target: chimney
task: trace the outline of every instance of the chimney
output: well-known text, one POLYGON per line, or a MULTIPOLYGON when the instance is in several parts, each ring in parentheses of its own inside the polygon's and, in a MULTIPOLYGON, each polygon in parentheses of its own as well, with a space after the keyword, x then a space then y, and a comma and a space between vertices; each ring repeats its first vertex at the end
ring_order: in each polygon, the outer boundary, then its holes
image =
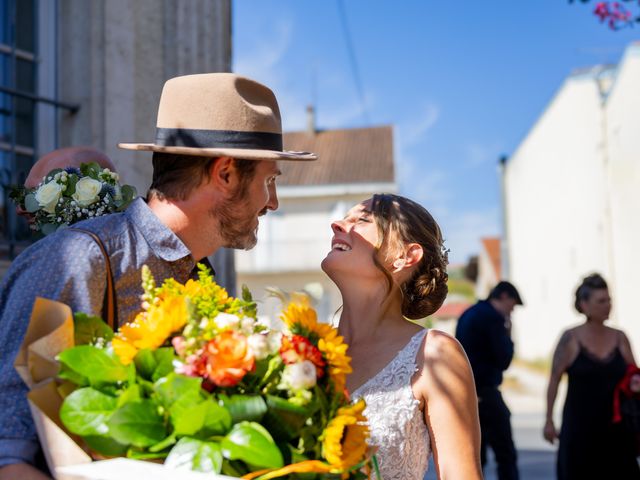
POLYGON ((315 134, 316 130, 315 115, 315 111, 313 106, 309 104, 306 108, 307 118, 307 133, 311 134, 315 134))

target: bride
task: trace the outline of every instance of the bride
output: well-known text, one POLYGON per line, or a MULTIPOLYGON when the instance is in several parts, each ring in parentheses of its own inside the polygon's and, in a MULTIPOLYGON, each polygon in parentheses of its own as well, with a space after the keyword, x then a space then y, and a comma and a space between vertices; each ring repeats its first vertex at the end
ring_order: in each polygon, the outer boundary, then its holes
POLYGON ((347 380, 347 387, 354 399, 364 397, 371 431, 371 443, 380 447, 377 454, 383 479, 422 480, 428 466, 428 458, 431 451, 438 477, 470 480, 482 478, 479 456, 480 436, 476 395, 471 371, 465 352, 454 338, 436 330, 426 330, 404 318, 417 319, 431 315, 439 308, 447 294, 446 254, 440 229, 430 214, 417 203, 398 195, 378 194, 351 209, 344 219, 332 223, 333 237, 331 250, 322 263, 322 268, 339 288, 344 302, 338 329, 349 345, 353 371, 347 380))

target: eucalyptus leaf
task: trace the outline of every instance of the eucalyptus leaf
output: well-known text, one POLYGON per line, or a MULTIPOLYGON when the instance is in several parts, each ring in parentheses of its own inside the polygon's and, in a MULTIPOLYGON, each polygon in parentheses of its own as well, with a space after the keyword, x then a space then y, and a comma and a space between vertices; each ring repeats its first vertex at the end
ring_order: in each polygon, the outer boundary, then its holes
POLYGON ((232 460, 241 460, 253 466, 265 468, 281 468, 284 463, 282 454, 269 433, 264 427, 255 422, 242 422, 233 426, 232 431, 221 441, 222 452, 225 458, 232 460))
POLYGON ((39 202, 35 199, 35 194, 31 193, 30 193, 25 196, 24 202, 25 206, 25 210, 30 213, 33 213, 39 210, 40 208, 39 202))
POLYGON ((88 378, 91 384, 120 382, 128 380, 131 376, 132 365, 125 366, 119 360, 117 356, 102 349, 91 345, 82 345, 62 351, 58 356, 59 361, 63 363, 73 371, 88 378))
POLYGON ((80 165, 80 170, 83 176, 88 176, 98 181, 98 176, 102 169, 96 162, 87 162, 89 163, 84 163, 80 165))
POLYGON ((96 316, 91 316, 80 312, 74 314, 74 340, 76 346, 94 343, 99 338, 109 341, 112 339, 114 334, 112 329, 100 318, 96 316))
POLYGON ((62 405, 60 411, 60 418, 68 430, 79 435, 94 435, 103 436, 109 432, 108 421, 116 409, 117 405, 117 399, 89 387, 79 389, 67 396, 62 405))
POLYGON ((76 185, 79 179, 79 177, 75 174, 70 174, 67 178, 67 187, 65 191, 65 195, 69 197, 70 197, 74 194, 76 189, 76 185))
POLYGON ((158 414, 157 410, 157 406, 152 400, 144 400, 136 403, 128 403, 119 408, 110 418, 108 424, 110 435, 117 441, 123 444, 131 445, 142 448, 151 446, 158 443, 166 437, 167 433, 163 417, 158 414))
POLYGON ((134 187, 130 185, 124 185, 121 187, 121 191, 123 202, 126 205, 132 201, 137 195, 137 191, 136 191, 135 187, 134 187))
POLYGON ((204 441, 193 438, 184 437, 172 448, 164 463, 167 467, 176 469, 189 470, 204 472, 220 473, 222 468, 223 458, 220 445, 216 442, 204 441))
POLYGON ((44 235, 48 235, 53 233, 58 229, 58 225, 50 223, 45 223, 40 226, 40 229, 43 234, 44 235))

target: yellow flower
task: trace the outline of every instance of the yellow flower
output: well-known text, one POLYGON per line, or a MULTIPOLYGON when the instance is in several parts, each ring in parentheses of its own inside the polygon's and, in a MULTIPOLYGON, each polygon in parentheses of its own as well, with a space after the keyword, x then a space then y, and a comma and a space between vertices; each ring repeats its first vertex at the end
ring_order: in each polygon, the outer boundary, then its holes
POLYGON ((326 361, 328 365, 328 372, 331 379, 333 380, 336 392, 340 393, 345 389, 346 379, 346 375, 353 371, 350 365, 351 359, 347 354, 348 345, 343 341, 343 337, 338 335, 337 329, 333 328, 328 334, 319 340, 318 347, 326 361))
POLYGON ((290 330, 295 325, 319 336, 318 347, 327 363, 329 376, 333 380, 336 392, 341 392, 345 389, 346 375, 352 372, 350 364, 351 358, 346 354, 348 345, 344 343, 343 337, 338 335, 337 329, 328 324, 318 323, 316 312, 309 304, 308 296, 296 295, 283 311, 281 318, 290 330))
POLYGON ((121 327, 112 342, 113 349, 124 365, 131 363, 138 350, 146 348, 155 349, 161 346, 172 333, 180 329, 186 324, 188 317, 188 310, 185 296, 168 296, 160 301, 158 305, 151 305, 148 310, 137 315, 134 321, 121 327))
POLYGON ((338 469, 343 470, 349 469, 363 460, 368 447, 367 442, 369 432, 363 412, 366 405, 363 399, 354 404, 338 409, 337 414, 329 423, 322 435, 323 455, 329 464, 338 469))

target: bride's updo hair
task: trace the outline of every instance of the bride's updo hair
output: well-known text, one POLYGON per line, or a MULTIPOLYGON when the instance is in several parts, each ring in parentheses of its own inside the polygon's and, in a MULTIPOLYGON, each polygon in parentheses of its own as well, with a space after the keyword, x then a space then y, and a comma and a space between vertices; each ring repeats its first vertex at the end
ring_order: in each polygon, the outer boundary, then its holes
POLYGON ((432 216, 425 208, 413 201, 401 196, 390 194, 375 194, 371 202, 371 211, 378 229, 379 239, 374 258, 375 264, 385 275, 390 293, 394 280, 379 260, 380 249, 384 246, 391 252, 395 247, 415 242, 423 247, 423 257, 410 278, 400 286, 403 297, 402 314, 409 319, 418 319, 426 317, 436 312, 444 301, 448 292, 447 282, 448 278, 447 270, 448 258, 440 228, 432 216))

